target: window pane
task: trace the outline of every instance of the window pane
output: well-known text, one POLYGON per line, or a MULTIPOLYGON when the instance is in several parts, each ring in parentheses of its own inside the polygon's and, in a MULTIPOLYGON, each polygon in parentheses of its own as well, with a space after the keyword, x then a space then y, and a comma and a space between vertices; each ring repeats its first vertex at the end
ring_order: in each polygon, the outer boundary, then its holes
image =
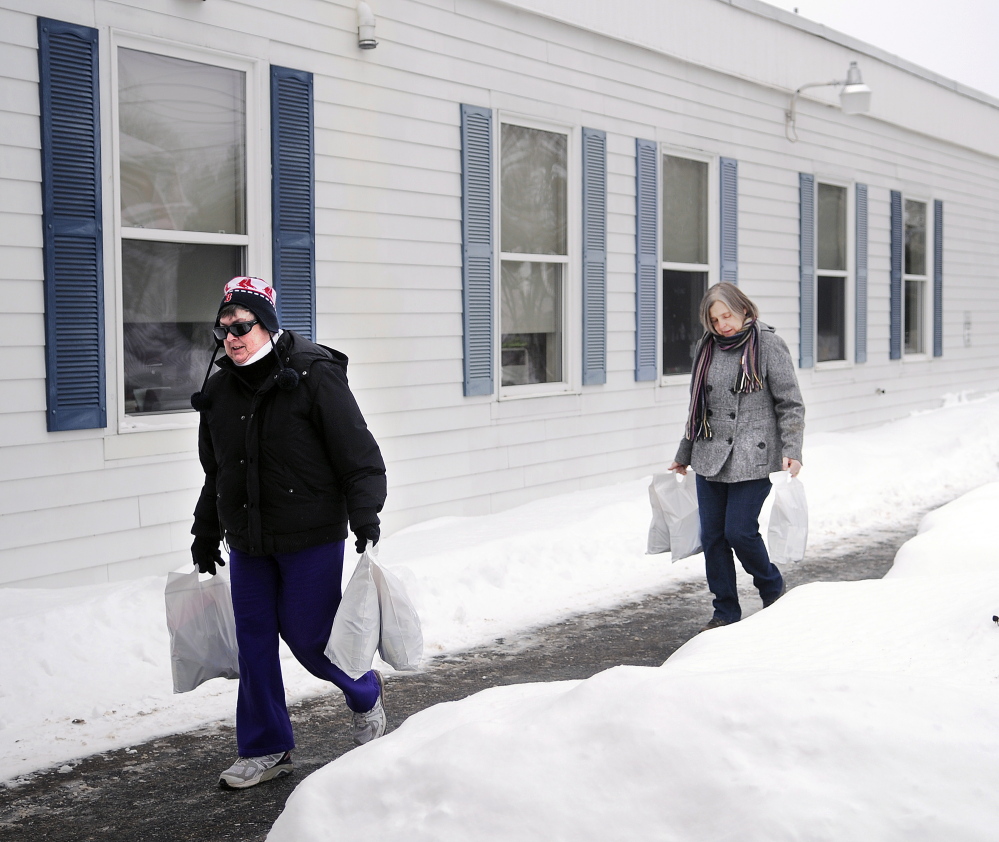
POLYGON ((708 165, 702 162, 666 155, 663 160, 663 261, 668 262, 706 264, 708 260, 708 165))
POLYGON ((846 343, 845 333, 846 321, 846 282, 844 277, 828 277, 818 276, 817 281, 817 299, 816 303, 817 329, 817 361, 844 360, 846 343))
POLYGON ((245 112, 244 73, 232 70, 123 48, 119 52, 119 99, 121 208, 122 226, 217 233, 245 234, 245 169, 244 158, 245 112))
POLYGON ((707 273, 667 270, 663 270, 663 375, 690 373, 692 369, 694 347, 704 331, 699 321, 699 306, 707 287, 707 273))
POLYGON ((501 251, 529 254, 567 255, 567 135, 505 124, 502 128, 501 153, 501 251))
POLYGON ((163 243, 122 240, 125 414, 139 414, 190 409, 190 395, 201 387, 214 342, 211 332, 225 280, 242 273, 242 250, 237 247, 163 243))
POLYGON ((923 332, 924 281, 905 281, 904 336, 905 353, 915 354, 924 353, 923 332))
POLYGON ((821 270, 830 270, 845 271, 847 267, 847 192, 845 188, 819 183, 817 195, 817 268, 821 270))
POLYGON ((921 202, 905 200, 905 274, 918 275, 926 275, 926 204, 921 202))
POLYGON ((557 264, 503 261, 501 265, 501 324, 502 386, 510 386, 537 383, 558 382, 562 381, 562 265, 557 264))

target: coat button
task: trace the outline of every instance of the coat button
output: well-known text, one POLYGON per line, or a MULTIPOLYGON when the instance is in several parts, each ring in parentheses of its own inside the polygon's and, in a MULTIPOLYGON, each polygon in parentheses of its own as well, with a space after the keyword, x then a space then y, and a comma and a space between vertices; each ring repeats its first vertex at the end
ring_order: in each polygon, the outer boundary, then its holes
POLYGON ((248 508, 248 504, 243 504, 243 508, 246 509, 248 508))
POLYGON ((729 416, 731 419, 735 419, 736 418, 736 414, 735 412, 731 412, 729 415, 729 416))
POLYGON ((764 442, 760 442, 757 446, 761 449, 765 449, 766 445, 764 442))
POLYGON ((239 464, 242 465, 244 465, 245 464, 245 460, 241 459, 239 464))
POLYGON ((708 411, 707 409, 707 414, 708 416, 712 416, 713 415, 713 411, 709 409, 708 411))
POLYGON ((727 439, 727 443, 731 445, 733 443, 733 439, 731 437, 727 439))
POLYGON ((245 415, 243 416, 241 416, 240 420, 243 421, 247 420, 245 415))
POLYGON ((294 493, 294 489, 293 488, 289 488, 288 491, 288 493, 294 493))
POLYGON ((709 392, 710 392, 714 389, 713 388, 711 385, 707 385, 706 387, 706 391, 709 392))

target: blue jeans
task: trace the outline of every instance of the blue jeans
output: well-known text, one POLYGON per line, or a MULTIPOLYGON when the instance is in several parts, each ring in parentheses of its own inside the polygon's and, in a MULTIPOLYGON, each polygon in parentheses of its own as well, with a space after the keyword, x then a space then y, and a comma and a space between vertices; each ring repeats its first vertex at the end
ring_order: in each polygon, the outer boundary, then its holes
POLYGON ((238 753, 247 758, 291 750, 295 745, 287 709, 279 656, 279 636, 285 640, 297 660, 313 675, 333 683, 344 692, 348 707, 355 711, 369 711, 377 701, 379 689, 375 674, 370 671, 355 681, 326 658, 325 650, 340 601, 344 544, 343 540, 291 553, 254 557, 233 548, 230 552, 231 583, 240 669, 236 721, 238 753))
POLYGON ((783 588, 783 580, 779 570, 771 561, 759 530, 759 514, 771 488, 769 478, 730 483, 714 482, 697 475, 696 479, 702 543, 705 559, 707 584, 713 594, 714 617, 728 623, 740 621, 742 614, 738 598, 733 552, 750 575, 766 606, 779 596, 783 588))

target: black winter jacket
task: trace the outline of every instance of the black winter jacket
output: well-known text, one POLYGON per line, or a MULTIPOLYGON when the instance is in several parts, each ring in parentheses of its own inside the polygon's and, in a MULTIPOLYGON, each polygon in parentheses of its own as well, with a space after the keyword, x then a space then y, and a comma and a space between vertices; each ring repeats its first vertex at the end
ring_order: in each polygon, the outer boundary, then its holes
POLYGON ((287 330, 276 343, 284 365, 298 374, 299 382, 288 392, 277 385, 278 364, 273 354, 243 369, 224 356, 204 389, 199 436, 199 453, 206 479, 195 512, 192 534, 220 539, 224 536, 230 546, 254 556, 293 551, 346 538, 348 521, 353 529, 377 522, 386 496, 385 466, 380 451, 366 424, 346 381, 347 356, 287 330))

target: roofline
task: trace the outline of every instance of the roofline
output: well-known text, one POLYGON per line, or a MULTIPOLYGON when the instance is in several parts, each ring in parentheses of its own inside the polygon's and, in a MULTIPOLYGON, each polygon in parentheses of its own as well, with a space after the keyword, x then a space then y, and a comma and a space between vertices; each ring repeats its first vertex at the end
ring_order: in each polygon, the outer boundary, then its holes
POLYGON ((767 3, 762 0, 714 0, 720 3, 761 17, 768 18, 844 47, 850 50, 870 57, 961 95, 969 97, 991 106, 999 108, 999 98, 944 76, 860 39, 767 3))

